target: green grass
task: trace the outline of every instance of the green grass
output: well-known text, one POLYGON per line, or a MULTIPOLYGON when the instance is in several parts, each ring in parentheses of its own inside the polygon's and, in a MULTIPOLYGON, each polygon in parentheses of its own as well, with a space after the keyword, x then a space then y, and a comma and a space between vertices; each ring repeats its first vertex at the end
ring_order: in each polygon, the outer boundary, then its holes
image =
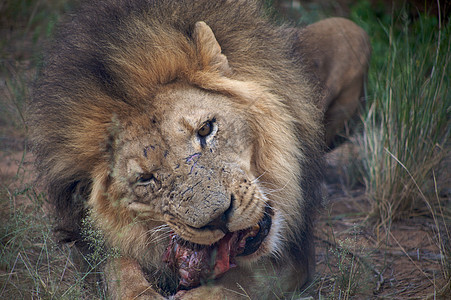
MULTIPOLYGON (((449 155, 450 115, 451 99, 449 92, 450 83, 450 34, 451 28, 450 23, 438 24, 437 19, 424 15, 412 21, 404 10, 392 17, 390 25, 375 25, 385 32, 386 37, 380 50, 376 51, 374 61, 369 75, 368 110, 364 117, 364 130, 361 142, 363 174, 368 193, 373 201, 373 214, 383 223, 407 216, 415 210, 430 206, 432 202, 436 202, 434 175, 447 176, 443 171, 444 158, 449 155), (384 53, 376 53, 382 49, 384 53)), ((376 48, 381 45, 373 43, 376 48)))
POLYGON ((76 267, 72 265, 70 258, 70 248, 57 246, 52 238, 50 223, 43 209, 43 195, 37 194, 31 186, 19 189, 2 187, 2 225, 0 229, 0 298, 7 299, 64 299, 63 295, 69 290, 68 298, 77 298, 82 295, 82 290, 72 288, 79 277, 76 267), (10 206, 9 213, 4 213, 6 205, 10 206), (23 200, 32 204, 26 205, 20 205, 23 200))
MULTIPOLYGON (((5 0, 0 3, 0 78, 3 83, 0 89, 0 140, 1 160, 9 157, 17 171, 13 174, 1 169, 0 187, 0 299, 70 299, 91 298, 82 284, 83 271, 72 263, 73 247, 58 245, 53 238, 52 229, 52 220, 48 213, 45 195, 38 193, 33 183, 30 183, 30 176, 25 165, 25 158, 27 151, 25 118, 24 114, 26 102, 30 94, 30 87, 36 73, 36 66, 40 64, 42 45, 51 35, 57 21, 70 6, 68 0, 46 0, 42 1, 26 0, 5 0), (23 151, 22 157, 8 156, 23 151)), ((7 164, 1 164, 6 168, 7 164)))
MULTIPOLYGON (((386 17, 384 22, 369 15, 364 15, 367 21, 366 26, 371 32, 374 55, 369 76, 367 113, 363 116, 363 135, 359 138, 363 178, 372 207, 370 215, 380 226, 389 227, 392 222, 404 218, 421 215, 427 215, 433 218, 439 246, 443 258, 441 262, 444 276, 448 281, 448 290, 450 286, 450 263, 449 248, 451 237, 446 224, 451 224, 451 207, 448 199, 440 197, 441 190, 449 188, 450 127, 451 99, 450 91, 451 75, 451 21, 420 13, 415 18, 407 13, 405 7, 392 15, 388 24, 386 17)), ((357 22, 365 24, 365 21, 354 16, 357 22)), ((357 11, 363 7, 357 7, 357 11)))
POLYGON ((343 239, 338 239, 333 233, 333 228, 331 228, 332 236, 328 238, 330 240, 326 257, 326 263, 330 273, 331 287, 326 293, 331 299, 351 299, 357 294, 361 296, 371 294, 372 271, 366 261, 368 254, 367 250, 357 242, 359 228, 355 226, 349 236, 343 239))
MULTIPOLYGON (((23 182, 23 179, 29 175, 23 168, 15 177, 2 184, 0 195, 0 217, 2 221, 0 228, 0 299, 104 299, 104 293, 103 287, 98 280, 100 275, 97 268, 108 256, 117 254, 110 251, 94 251, 95 256, 83 257, 73 244, 63 245, 56 243, 52 229, 53 220, 50 214, 45 195, 36 191, 32 184, 23 182)), ((92 246, 103 250, 100 244, 102 240, 92 228, 86 226, 86 234, 88 241, 93 241, 92 246)))

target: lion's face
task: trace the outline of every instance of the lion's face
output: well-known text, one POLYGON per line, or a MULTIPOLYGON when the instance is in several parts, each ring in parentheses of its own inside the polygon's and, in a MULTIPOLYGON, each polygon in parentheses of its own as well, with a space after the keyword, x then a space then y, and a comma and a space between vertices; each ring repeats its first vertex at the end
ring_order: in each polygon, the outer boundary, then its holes
MULTIPOLYGON (((247 229, 262 220, 267 209, 266 219, 272 214, 259 182, 254 159, 254 137, 243 110, 232 98, 216 93, 209 92, 181 83, 173 83, 160 89, 154 100, 153 115, 143 114, 137 119, 123 121, 119 134, 120 142, 116 147, 110 183, 107 189, 109 195, 115 195, 107 198, 113 206, 120 205, 124 214, 129 214, 135 222, 149 228, 167 224, 175 233, 185 240, 198 244, 209 245, 218 241, 228 232, 234 232, 247 229)), ((260 234, 261 241, 249 245, 246 254, 252 254, 248 258, 254 258, 273 248, 264 240, 270 228, 265 228, 266 232, 260 234)))

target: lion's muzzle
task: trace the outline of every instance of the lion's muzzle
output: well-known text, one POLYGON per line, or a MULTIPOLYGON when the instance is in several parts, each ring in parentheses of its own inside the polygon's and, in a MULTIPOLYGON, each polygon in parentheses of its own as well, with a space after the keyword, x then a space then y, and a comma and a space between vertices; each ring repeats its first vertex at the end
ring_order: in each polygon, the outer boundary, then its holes
POLYGON ((251 255, 256 252, 268 234, 270 230, 272 222, 272 212, 270 208, 266 207, 263 218, 255 225, 245 229, 233 232, 227 232, 224 237, 212 245, 201 245, 189 242, 172 233, 171 240, 164 255, 163 260, 168 266, 179 274, 179 289, 188 289, 196 287, 203 281, 218 278, 230 269, 236 266, 235 257, 251 255))

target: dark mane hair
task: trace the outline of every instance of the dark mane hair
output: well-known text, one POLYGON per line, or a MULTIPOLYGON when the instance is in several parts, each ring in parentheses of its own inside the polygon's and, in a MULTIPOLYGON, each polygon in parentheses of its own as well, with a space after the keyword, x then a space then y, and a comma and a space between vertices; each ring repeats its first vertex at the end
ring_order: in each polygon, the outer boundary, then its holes
POLYGON ((321 190, 317 184, 321 180, 322 132, 320 111, 314 107, 322 93, 311 74, 304 72, 304 58, 295 53, 296 34, 287 27, 274 25, 265 14, 260 1, 200 0, 196 1, 178 0, 107 0, 103 1, 87 1, 75 15, 71 16, 59 25, 55 39, 48 49, 40 77, 34 89, 28 109, 28 124, 40 180, 45 183, 49 199, 54 206, 58 222, 57 229, 63 242, 75 241, 81 249, 87 249, 80 232, 81 220, 86 213, 85 203, 91 192, 92 177, 96 170, 110 167, 115 120, 121 120, 150 109, 153 94, 160 86, 179 78, 190 78, 190 73, 199 70, 199 59, 196 55, 193 33, 195 22, 203 21, 210 26, 232 70, 231 78, 244 81, 250 78, 257 82, 278 99, 295 121, 293 138, 298 139, 302 156, 299 162, 304 172, 297 177, 304 201, 297 212, 293 212, 293 223, 297 214, 303 217, 304 223, 295 225, 291 230, 292 234, 290 242, 294 245, 287 255, 294 256, 301 260, 306 260, 310 248, 312 216, 321 202, 321 190))

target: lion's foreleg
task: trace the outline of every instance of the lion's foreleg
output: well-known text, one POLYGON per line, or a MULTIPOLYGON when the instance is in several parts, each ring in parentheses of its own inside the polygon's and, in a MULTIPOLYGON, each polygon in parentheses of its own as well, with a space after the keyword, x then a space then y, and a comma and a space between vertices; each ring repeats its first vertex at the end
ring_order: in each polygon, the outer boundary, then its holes
POLYGON ((120 257, 122 258, 110 259, 107 263, 105 269, 105 280, 108 293, 111 298, 116 300, 135 299, 166 299, 155 291, 145 277, 141 267, 136 260, 130 258, 120 257))
POLYGON ((196 300, 200 299, 219 300, 229 299, 232 300, 247 299, 240 294, 236 292, 217 285, 213 286, 205 286, 201 286, 197 288, 192 289, 188 291, 179 291, 172 299, 179 300, 196 300))

